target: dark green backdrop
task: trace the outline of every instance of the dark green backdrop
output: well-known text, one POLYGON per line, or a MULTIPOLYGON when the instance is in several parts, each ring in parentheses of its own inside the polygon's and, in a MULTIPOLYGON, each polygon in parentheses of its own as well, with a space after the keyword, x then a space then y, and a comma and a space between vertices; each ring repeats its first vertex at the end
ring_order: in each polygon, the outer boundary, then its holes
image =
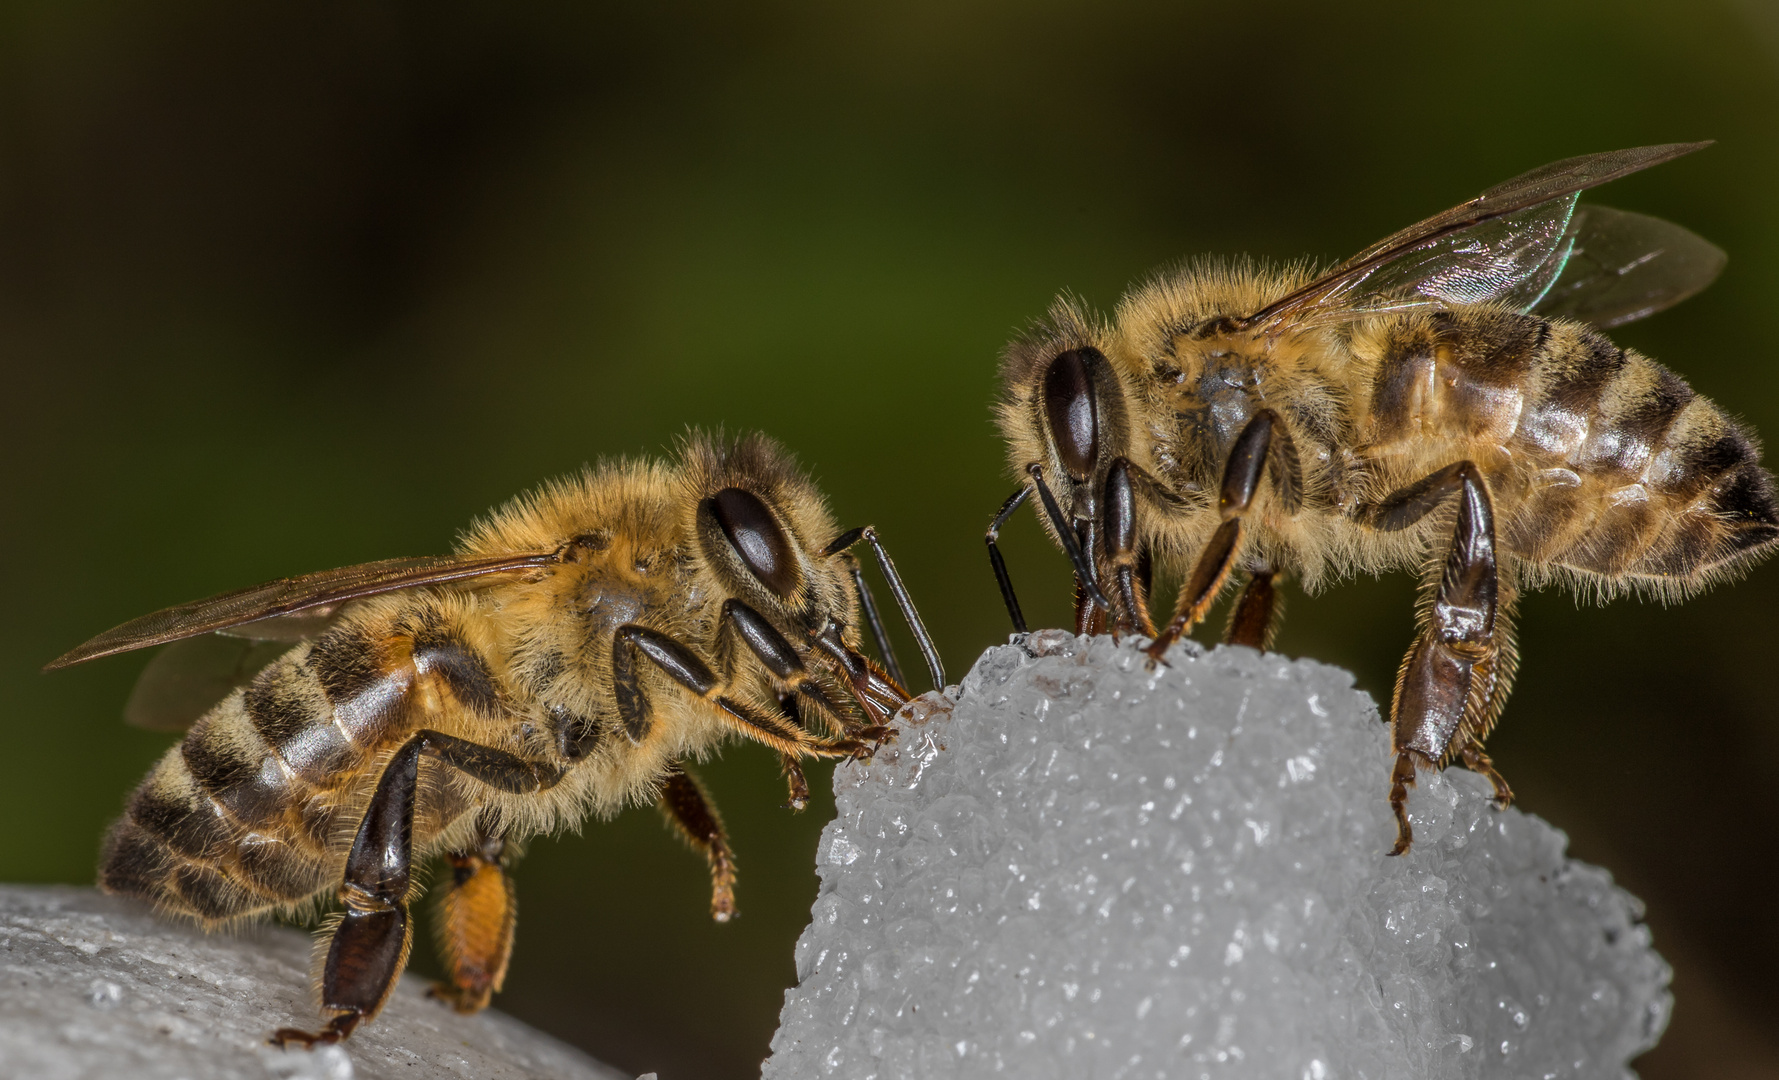
MULTIPOLYGON (((443 548, 472 516, 530 484, 603 455, 658 452, 687 424, 764 427, 813 465, 846 524, 876 522, 891 544, 956 674, 1006 630, 980 544, 985 519, 1010 488, 987 414, 998 348, 1064 288, 1109 307, 1127 283, 1189 252, 1336 257, 1524 169, 1578 152, 1711 136, 1718 147, 1602 191, 1600 200, 1679 220, 1729 249, 1729 272, 1707 295, 1622 334, 1763 430, 1779 431, 1778 13, 1766 0, 1508 5, 1112 2, 689 5, 96 3, 47 0, 0 11, 0 580, 10 611, 0 623, 0 880, 89 882, 100 832, 169 737, 124 728, 118 714, 143 655, 41 677, 38 665, 89 635, 145 610, 284 574, 443 548)), ((1525 606, 1523 679, 1492 749, 1523 800, 1647 900, 1657 943, 1675 965, 1679 1006, 1668 1042, 1642 1065, 1647 1077, 1774 1075, 1779 949, 1774 679, 1779 566, 1676 610, 1629 602, 1598 610, 1545 594, 1525 606)), ((520 871, 524 918, 505 1008, 626 1067, 674 1078, 749 1076, 765 1052, 815 885, 811 856, 829 801, 792 817, 768 754, 738 747, 707 773, 734 830, 744 918, 712 926, 701 869, 645 810, 537 845, 520 871)), ((1411 584, 1366 580, 1292 605, 1281 649, 1350 666, 1374 693, 1387 688, 1411 629, 1411 584)), ((1044 623, 1066 618, 1064 564, 1021 518, 1008 554, 1044 623)))

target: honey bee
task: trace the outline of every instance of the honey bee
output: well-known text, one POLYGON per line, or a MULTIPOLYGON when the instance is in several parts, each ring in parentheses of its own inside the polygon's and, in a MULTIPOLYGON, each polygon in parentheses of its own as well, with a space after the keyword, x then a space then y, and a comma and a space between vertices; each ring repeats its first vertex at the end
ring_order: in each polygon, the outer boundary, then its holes
POLYGON ((1206 616, 1239 565, 1247 577, 1233 606, 1225 640, 1265 648, 1276 620, 1278 578, 1289 572, 1311 593, 1342 574, 1412 568, 1423 576, 1417 636, 1400 667, 1391 704, 1394 855, 1413 843, 1405 802, 1418 770, 1461 761, 1490 780, 1499 807, 1513 794, 1482 748, 1506 701, 1517 663, 1511 615, 1521 591, 1555 583, 1604 599, 1629 590, 1677 601, 1769 554, 1779 530, 1772 477, 1759 466, 1754 436, 1669 370, 1598 333, 1674 304, 1709 284, 1723 268, 1723 252, 1676 224, 1576 202, 1582 191, 1709 145, 1692 142, 1576 157, 1539 168, 1379 242, 1326 272, 1201 261, 1128 292, 1109 322, 1063 298, 1037 330, 1006 350, 997 416, 1020 487, 994 517, 986 541, 1015 630, 1025 626, 996 538, 1009 516, 1035 492, 1044 524, 1075 569, 1077 631, 1147 634, 1153 661, 1206 616), (1147 607, 1154 566, 1184 576, 1173 618, 1158 632, 1147 607))
MULTIPOLYGON (((837 531, 820 494, 785 451, 765 437, 691 436, 674 464, 631 462, 589 469, 516 499, 473 527, 452 556, 385 561, 279 581, 144 616, 97 637, 49 664, 51 669, 183 638, 144 672, 146 685, 214 631, 303 638, 205 712, 137 789, 104 845, 100 886, 212 927, 275 910, 291 912, 334 889, 344 908, 317 945, 322 1030, 278 1029, 274 1043, 334 1043, 377 1014, 407 962, 419 860, 441 853, 450 868, 436 912, 446 978, 437 991, 463 1013, 479 1010, 502 985, 513 943, 515 899, 509 872, 523 840, 638 801, 654 801, 711 868, 715 919, 733 915, 736 866, 717 812, 685 762, 738 735, 779 752, 796 809, 808 797, 799 759, 868 756, 908 694, 851 546, 869 543, 938 685, 945 681, 937 654, 873 528, 837 531), (882 665, 861 654, 856 629, 861 612, 876 639, 882 665)), ((139 721, 181 698, 150 684, 131 701, 139 721)))

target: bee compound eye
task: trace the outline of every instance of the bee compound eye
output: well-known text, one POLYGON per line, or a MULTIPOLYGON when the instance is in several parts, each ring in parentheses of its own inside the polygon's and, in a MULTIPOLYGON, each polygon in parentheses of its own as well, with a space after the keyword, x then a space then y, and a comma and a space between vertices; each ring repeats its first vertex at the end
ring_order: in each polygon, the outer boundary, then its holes
POLYGON ((797 578, 797 566, 790 542, 769 509, 758 497, 743 489, 731 487, 720 490, 706 502, 732 548, 751 573, 776 595, 786 598, 795 590, 797 578))
POLYGON ((1100 359, 1097 349, 1083 348, 1060 353, 1050 364, 1045 376, 1043 390, 1046 416, 1056 450, 1065 469, 1077 482, 1091 478, 1097 458, 1098 410, 1089 364, 1100 359))

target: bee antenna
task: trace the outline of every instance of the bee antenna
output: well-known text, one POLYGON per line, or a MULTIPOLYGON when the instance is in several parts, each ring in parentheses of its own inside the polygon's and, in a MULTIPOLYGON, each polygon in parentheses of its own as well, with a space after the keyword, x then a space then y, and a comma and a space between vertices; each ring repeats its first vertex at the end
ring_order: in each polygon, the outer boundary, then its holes
MULTIPOLYGON (((893 563, 872 526, 863 526, 844 533, 829 544, 824 553, 829 556, 836 555, 862 540, 870 544, 899 610, 913 633, 933 681, 934 689, 942 690, 946 684, 943 666, 935 646, 918 613, 893 563)), ((893 654, 883 633, 875 608, 856 562, 853 563, 853 573, 867 618, 892 678, 902 682, 893 654)))

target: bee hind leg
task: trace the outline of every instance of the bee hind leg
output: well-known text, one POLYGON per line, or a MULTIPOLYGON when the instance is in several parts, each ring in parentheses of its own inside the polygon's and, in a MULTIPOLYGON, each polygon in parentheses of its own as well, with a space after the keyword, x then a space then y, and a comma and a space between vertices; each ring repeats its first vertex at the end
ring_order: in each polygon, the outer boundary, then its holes
POLYGON ((330 937, 321 977, 322 1010, 333 1015, 319 1033, 281 1027, 270 1037, 273 1045, 337 1043, 381 1010, 406 964, 412 941, 409 901, 412 890, 412 833, 420 754, 425 753, 498 789, 511 793, 531 793, 553 784, 562 774, 552 765, 528 762, 514 755, 431 730, 415 733, 389 760, 362 819, 346 861, 341 895, 346 911, 330 937))
POLYGON ((516 920, 516 894, 509 871, 518 852, 507 842, 497 817, 484 810, 475 843, 467 849, 446 854, 451 877, 436 906, 434 919, 438 951, 448 977, 434 986, 428 995, 449 1003, 459 1013, 474 1013, 486 1007, 493 993, 502 988, 512 953, 516 920))
POLYGON ((1491 496, 1486 481, 1471 461, 1461 461, 1395 493, 1367 514, 1368 524, 1388 531, 1411 526, 1455 493, 1459 501, 1450 545, 1419 613, 1420 631, 1399 669, 1391 710, 1392 740, 1397 756, 1393 769, 1390 801, 1398 829, 1391 856, 1409 851, 1414 838, 1406 809, 1407 788, 1413 785, 1416 768, 1445 761, 1457 743, 1460 755, 1496 784, 1497 799, 1509 794, 1478 745, 1481 736, 1504 700, 1511 660, 1503 664, 1501 647, 1508 635, 1496 632, 1501 603, 1491 496))
POLYGON ((702 784, 678 762, 671 765, 658 800, 658 806, 670 824, 692 848, 705 857, 710 867, 712 882, 711 915, 716 922, 727 922, 737 914, 734 893, 736 866, 719 816, 702 784))

